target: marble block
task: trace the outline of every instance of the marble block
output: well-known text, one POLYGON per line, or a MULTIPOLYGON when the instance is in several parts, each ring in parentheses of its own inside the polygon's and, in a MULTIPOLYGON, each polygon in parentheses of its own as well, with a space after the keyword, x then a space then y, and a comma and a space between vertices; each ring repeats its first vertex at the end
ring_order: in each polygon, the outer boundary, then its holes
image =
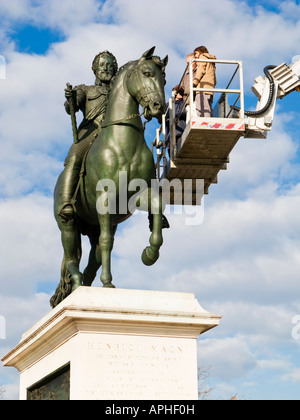
POLYGON ((23 335, 19 344, 2 359, 4 366, 13 366, 20 371, 20 399, 121 400, 198 400, 197 379, 197 339, 199 335, 218 325, 220 321, 220 316, 210 314, 200 306, 194 294, 85 287, 80 287, 60 304, 23 335))

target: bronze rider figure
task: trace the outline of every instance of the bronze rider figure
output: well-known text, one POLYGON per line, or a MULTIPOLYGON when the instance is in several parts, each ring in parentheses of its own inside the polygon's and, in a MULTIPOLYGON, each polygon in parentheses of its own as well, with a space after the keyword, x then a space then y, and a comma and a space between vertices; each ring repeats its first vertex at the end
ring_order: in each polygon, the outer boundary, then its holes
POLYGON ((74 112, 82 111, 84 117, 74 137, 74 143, 71 147, 64 164, 65 167, 62 175, 63 179, 61 192, 62 200, 62 205, 59 214, 65 222, 73 219, 76 211, 75 206, 75 192, 79 181, 79 177, 84 157, 101 130, 101 124, 104 120, 108 98, 113 80, 118 70, 118 66, 116 58, 109 51, 105 51, 98 54, 93 61, 92 69, 96 77, 95 84, 91 86, 81 85, 77 86, 73 89, 69 84, 65 92, 65 96, 67 100, 65 103, 66 112, 70 115, 72 106, 74 112))

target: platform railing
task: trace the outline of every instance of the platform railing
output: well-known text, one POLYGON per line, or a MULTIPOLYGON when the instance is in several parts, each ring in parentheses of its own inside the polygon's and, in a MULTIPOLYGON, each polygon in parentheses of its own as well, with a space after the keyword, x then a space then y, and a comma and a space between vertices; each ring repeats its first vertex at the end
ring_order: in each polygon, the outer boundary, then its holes
MULTIPOLYGON (((222 93, 221 97, 218 102, 222 101, 227 104, 228 95, 237 95, 233 104, 227 109, 225 106, 223 118, 230 118, 236 112, 235 107, 239 100, 239 110, 237 118, 244 118, 245 105, 244 104, 244 90, 243 65, 241 61, 227 60, 217 60, 191 58, 178 85, 181 85, 186 74, 189 70, 189 91, 185 96, 182 108, 177 116, 175 113, 175 101, 176 93, 173 92, 172 97, 170 98, 166 113, 163 118, 161 127, 157 130, 155 139, 152 144, 152 151, 156 162, 157 176, 159 180, 170 163, 169 160, 176 161, 176 124, 182 113, 187 109, 187 116, 186 123, 188 124, 193 119, 197 119, 202 118, 197 115, 195 103, 195 97, 197 92, 201 92, 222 93), (214 63, 217 65, 231 65, 235 66, 233 74, 225 88, 198 88, 193 86, 194 74, 193 67, 195 62, 198 63, 204 62, 214 63), (234 89, 230 87, 236 79, 237 74, 239 78, 238 83, 240 88, 234 89), (156 148, 156 157, 154 151, 156 148)), ((219 76, 217 70, 217 78, 219 76)))
MULTIPOLYGON (((191 116, 196 117, 195 112, 195 94, 198 92, 209 92, 213 94, 216 93, 233 94, 237 94, 238 96, 234 104, 231 108, 231 113, 239 99, 240 101, 240 109, 239 114, 240 118, 244 118, 244 90, 243 69, 243 65, 241 61, 225 60, 219 60, 199 59, 191 58, 187 67, 189 70, 190 80, 189 78, 190 86, 190 92, 193 92, 193 95, 189 94, 189 103, 191 111, 191 116), (225 88, 198 88, 193 86, 194 75, 193 66, 193 62, 200 63, 202 62, 207 63, 213 63, 218 64, 233 65, 237 66, 229 82, 225 88), (239 89, 229 89, 235 78, 238 72, 239 74, 239 89)), ((186 74, 187 68, 184 74, 186 74)), ((184 76, 183 76, 181 80, 182 81, 184 76)))

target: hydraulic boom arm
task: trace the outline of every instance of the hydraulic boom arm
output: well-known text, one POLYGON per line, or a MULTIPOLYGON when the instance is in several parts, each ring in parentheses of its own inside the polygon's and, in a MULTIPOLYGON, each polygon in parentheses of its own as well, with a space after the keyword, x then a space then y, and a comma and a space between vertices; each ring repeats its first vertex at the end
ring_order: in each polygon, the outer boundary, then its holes
POLYGON ((288 66, 285 62, 278 66, 269 66, 265 68, 266 77, 264 79, 260 76, 255 79, 255 85, 251 88, 259 100, 256 111, 249 112, 245 112, 246 117, 246 133, 245 137, 258 138, 267 138, 267 131, 271 130, 273 121, 276 103, 276 100, 282 98, 295 90, 300 91, 300 58, 288 66))

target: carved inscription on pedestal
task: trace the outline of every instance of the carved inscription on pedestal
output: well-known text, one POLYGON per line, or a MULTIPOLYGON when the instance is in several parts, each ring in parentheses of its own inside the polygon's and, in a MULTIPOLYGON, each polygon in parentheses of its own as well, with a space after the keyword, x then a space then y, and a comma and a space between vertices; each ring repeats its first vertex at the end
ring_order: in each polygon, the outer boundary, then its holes
POLYGON ((134 399, 144 399, 156 397, 160 399, 168 398, 177 399, 190 399, 185 371, 187 359, 189 353, 183 344, 178 345, 173 342, 168 342, 161 344, 157 342, 150 343, 149 341, 140 344, 127 342, 124 343, 112 341, 102 342, 89 342, 87 345, 88 352, 101 368, 101 381, 93 381, 92 391, 90 391, 88 397, 92 399, 125 399, 129 398, 134 399))

